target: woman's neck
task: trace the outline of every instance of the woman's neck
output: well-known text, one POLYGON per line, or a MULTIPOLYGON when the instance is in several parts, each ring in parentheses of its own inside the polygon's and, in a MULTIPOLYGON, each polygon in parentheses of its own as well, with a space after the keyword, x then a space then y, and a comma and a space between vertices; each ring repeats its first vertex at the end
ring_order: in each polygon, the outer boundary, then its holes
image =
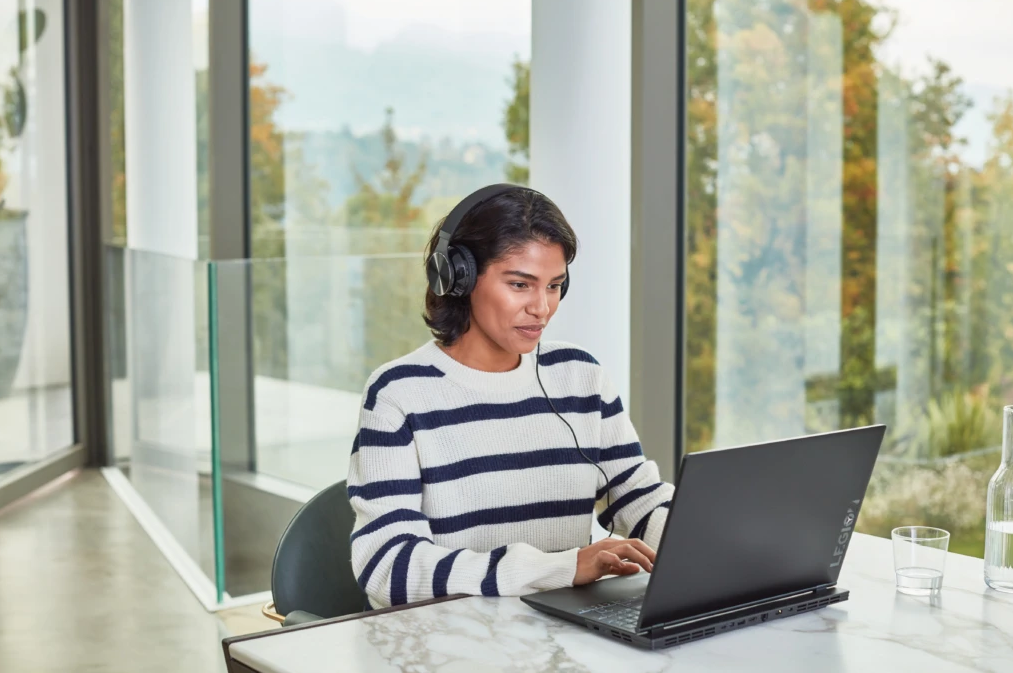
POLYGON ((482 333, 472 328, 450 347, 438 346, 446 353, 459 363, 476 370, 487 372, 504 372, 514 370, 520 365, 521 359, 519 354, 509 352, 504 350, 482 333))

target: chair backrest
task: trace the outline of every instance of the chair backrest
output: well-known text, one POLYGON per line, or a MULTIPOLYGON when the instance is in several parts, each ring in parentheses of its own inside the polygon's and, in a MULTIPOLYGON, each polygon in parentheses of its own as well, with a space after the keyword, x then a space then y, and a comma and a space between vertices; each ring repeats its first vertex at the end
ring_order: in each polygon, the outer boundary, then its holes
POLYGON ((274 558, 272 573, 272 591, 276 611, 283 616, 295 610, 306 611, 324 618, 329 618, 359 612, 364 608, 365 598, 356 581, 351 564, 350 537, 356 517, 348 499, 346 482, 342 481, 323 490, 302 506, 291 521, 280 539, 274 558))

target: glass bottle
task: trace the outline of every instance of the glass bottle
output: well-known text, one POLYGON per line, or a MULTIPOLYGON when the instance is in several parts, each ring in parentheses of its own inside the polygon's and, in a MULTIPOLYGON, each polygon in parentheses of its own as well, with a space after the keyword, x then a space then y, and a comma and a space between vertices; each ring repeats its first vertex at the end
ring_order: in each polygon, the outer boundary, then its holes
POLYGON ((1001 464, 989 483, 987 495, 986 518, 986 531, 984 572, 986 584, 995 590, 1013 593, 1013 406, 1005 406, 1004 412, 1003 447, 1001 464))

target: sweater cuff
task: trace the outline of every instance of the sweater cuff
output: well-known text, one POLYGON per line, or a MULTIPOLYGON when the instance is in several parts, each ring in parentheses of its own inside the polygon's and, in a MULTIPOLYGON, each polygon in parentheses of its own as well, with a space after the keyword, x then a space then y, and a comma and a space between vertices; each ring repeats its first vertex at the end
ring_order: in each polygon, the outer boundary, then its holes
POLYGON ((654 550, 657 551, 660 544, 661 538, 670 509, 666 507, 660 507, 651 512, 644 534, 644 542, 654 550))
POLYGON ((501 595, 524 595, 534 592, 572 586, 576 572, 578 548, 559 552, 543 552, 525 543, 516 543, 511 545, 507 554, 498 569, 499 591, 501 595))
POLYGON ((577 565, 577 556, 580 548, 575 548, 559 552, 546 553, 546 567, 547 571, 544 577, 539 581, 532 583, 532 587, 537 590, 548 590, 572 586, 576 575, 577 565))

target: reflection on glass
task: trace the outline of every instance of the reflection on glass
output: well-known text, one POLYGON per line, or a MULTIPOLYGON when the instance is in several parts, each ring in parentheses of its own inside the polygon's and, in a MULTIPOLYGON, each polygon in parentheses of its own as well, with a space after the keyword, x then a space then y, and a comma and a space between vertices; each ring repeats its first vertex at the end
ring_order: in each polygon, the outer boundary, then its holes
MULTIPOLYGON (((418 347, 430 337, 421 317, 423 294, 416 289, 425 282, 420 254, 309 257, 297 260, 255 260, 216 263, 217 343, 234 344, 241 342, 247 326, 227 304, 247 295, 248 282, 253 279, 253 296, 248 298, 256 313, 284 316, 280 338, 270 343, 262 342, 254 357, 252 372, 248 372, 243 362, 219 357, 216 369, 222 391, 238 389, 251 373, 255 409, 256 464, 257 472, 318 490, 344 478, 356 429, 363 387, 370 373, 378 366, 418 347), (284 282, 285 294, 276 291, 271 282, 284 282)), ((222 425, 222 446, 235 447, 228 423, 222 425)), ((237 464, 226 455, 223 462, 237 464)))
POLYGON ((1000 442, 1000 409, 1013 398, 1008 369, 1013 362, 1013 249, 1007 213, 1013 202, 1013 78, 999 64, 1007 44, 996 31, 1013 19, 1013 7, 997 0, 977 4, 971 13, 942 2, 836 0, 689 0, 687 22, 687 394, 686 449, 696 451, 879 422, 890 428, 860 522, 860 529, 885 536, 899 520, 941 526, 954 532, 952 549, 981 556, 983 539, 982 497, 1000 442), (949 26, 971 22, 968 37, 953 40, 949 26))
POLYGON ((67 220, 63 21, 63 3, 58 0, 42 0, 30 3, 2 0, 0 4, 0 223, 0 476, 18 466, 35 461, 74 442, 71 378, 67 220))

